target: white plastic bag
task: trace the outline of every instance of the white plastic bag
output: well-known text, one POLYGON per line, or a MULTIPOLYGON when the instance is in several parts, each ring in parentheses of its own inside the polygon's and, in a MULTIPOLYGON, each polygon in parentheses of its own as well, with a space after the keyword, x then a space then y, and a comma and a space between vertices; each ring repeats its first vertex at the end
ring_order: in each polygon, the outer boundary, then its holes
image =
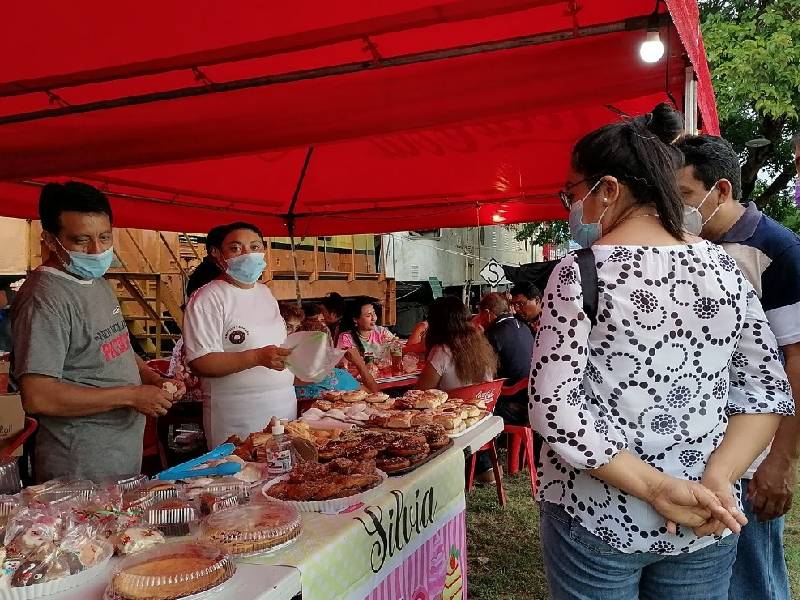
POLYGON ((303 331, 290 334, 281 347, 292 350, 286 361, 286 368, 302 381, 309 383, 318 383, 332 373, 333 369, 345 355, 345 350, 333 349, 328 333, 316 331, 303 331))

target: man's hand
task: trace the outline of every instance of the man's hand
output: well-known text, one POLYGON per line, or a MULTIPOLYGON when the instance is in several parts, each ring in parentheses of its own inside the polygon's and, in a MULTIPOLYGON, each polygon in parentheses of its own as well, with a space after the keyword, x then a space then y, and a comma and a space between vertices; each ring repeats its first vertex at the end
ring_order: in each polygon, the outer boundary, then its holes
POLYGON ((767 521, 782 516, 790 510, 797 478, 797 461, 772 450, 755 473, 747 491, 747 495, 752 504, 759 521, 767 521))
POLYGON ((282 348, 275 346, 268 346, 258 349, 258 363, 262 366, 275 370, 284 370, 285 366, 286 358, 291 354, 291 350, 282 348))
POLYGON ((173 394, 158 386, 150 385, 135 386, 132 390, 132 408, 147 416, 154 417, 164 416, 172 405, 172 400, 173 394))
POLYGON ((167 378, 162 378, 160 381, 160 386, 166 391, 172 394, 172 401, 176 402, 182 398, 186 393, 186 387, 183 381, 177 379, 167 378))
POLYGON ((657 512, 667 520, 667 528, 670 533, 676 533, 678 524, 698 529, 712 519, 716 520, 726 527, 737 533, 746 522, 744 517, 738 510, 736 515, 732 515, 722 504, 715 494, 702 484, 665 476, 658 487, 653 490, 649 502, 657 512))

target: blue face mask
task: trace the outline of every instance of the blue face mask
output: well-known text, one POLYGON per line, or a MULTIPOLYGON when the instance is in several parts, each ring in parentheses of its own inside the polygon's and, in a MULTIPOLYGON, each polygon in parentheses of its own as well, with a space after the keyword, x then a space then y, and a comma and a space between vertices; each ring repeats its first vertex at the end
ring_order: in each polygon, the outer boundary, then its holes
POLYGON ((225 260, 226 268, 225 272, 230 277, 236 281, 243 284, 254 284, 260 277, 267 265, 264 257, 264 253, 247 253, 225 260))
POLYGON ((69 255, 69 262, 64 265, 65 270, 69 273, 81 279, 89 280, 102 278, 106 273, 110 267, 114 257, 113 250, 113 246, 98 254, 91 254, 82 252, 66 250, 57 237, 56 239, 61 247, 69 255))
POLYGON ((601 221, 608 207, 604 209, 597 222, 588 224, 583 222, 583 205, 586 198, 593 193, 600 183, 599 180, 581 200, 577 201, 570 206, 569 223, 570 230, 573 240, 583 248, 588 248, 598 240, 602 235, 602 228, 601 221))

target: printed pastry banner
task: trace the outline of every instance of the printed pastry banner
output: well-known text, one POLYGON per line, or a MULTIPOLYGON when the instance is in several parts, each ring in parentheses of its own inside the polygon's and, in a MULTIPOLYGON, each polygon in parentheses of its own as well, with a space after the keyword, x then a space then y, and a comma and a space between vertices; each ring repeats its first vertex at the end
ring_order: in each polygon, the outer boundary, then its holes
POLYGON ((461 511, 440 529, 432 537, 391 573, 367 596, 366 600, 462 600, 468 598, 467 591, 466 564, 467 566, 465 512, 461 511))
MULTIPOLYGON (((464 568, 466 564, 463 517, 465 508, 464 487, 464 457, 462 449, 453 448, 404 477, 390 478, 370 498, 365 505, 338 515, 302 513, 302 532, 297 542, 274 556, 251 557, 243 561, 248 563, 290 566, 300 570, 303 600, 351 600, 355 598, 387 598, 411 600, 417 588, 396 596, 372 596, 389 576, 394 582, 404 577, 403 565, 421 564, 410 560, 422 548, 422 556, 427 561, 436 561, 442 568, 441 587, 436 591, 439 572, 424 584, 431 591, 417 596, 417 600, 426 598, 439 599, 445 585, 453 550, 458 567, 450 574, 451 588, 466 587, 464 568), (431 542, 433 546, 423 550, 431 542)), ((465 593, 446 598, 467 597, 465 593)), ((420 575, 414 575, 413 579, 421 582, 420 575)))

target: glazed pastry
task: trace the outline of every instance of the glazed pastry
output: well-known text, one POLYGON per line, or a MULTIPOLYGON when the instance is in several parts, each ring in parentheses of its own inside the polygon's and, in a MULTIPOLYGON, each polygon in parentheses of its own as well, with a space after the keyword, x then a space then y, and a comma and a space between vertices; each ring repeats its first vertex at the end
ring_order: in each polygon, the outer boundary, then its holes
POLYGON ((380 458, 376 461, 377 468, 387 473, 391 473, 410 467, 411 463, 408 458, 395 456, 380 458))

